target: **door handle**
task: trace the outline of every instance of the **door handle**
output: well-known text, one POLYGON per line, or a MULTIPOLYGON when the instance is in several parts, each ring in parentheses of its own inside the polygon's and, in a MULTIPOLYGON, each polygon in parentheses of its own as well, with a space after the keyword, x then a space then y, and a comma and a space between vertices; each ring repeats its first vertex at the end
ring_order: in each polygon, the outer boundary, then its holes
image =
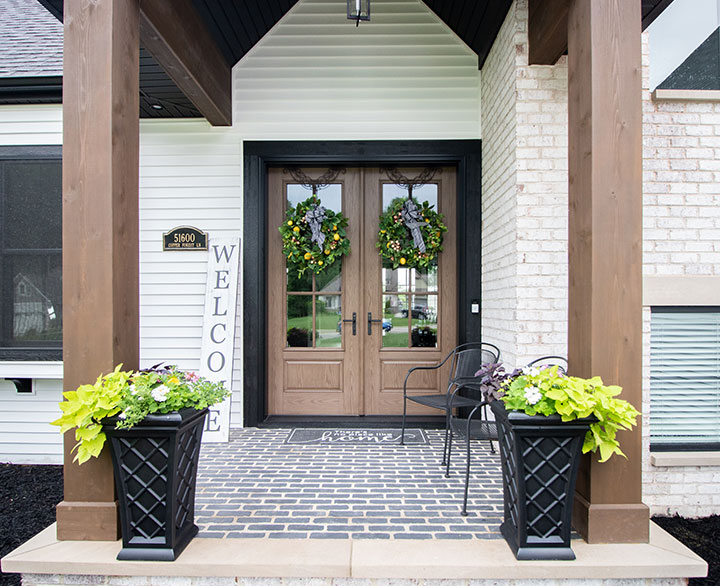
POLYGON ((352 323, 352 335, 355 336, 356 334, 357 316, 356 312, 352 312, 352 319, 343 319, 342 322, 345 323, 352 323))
POLYGON ((375 323, 382 323, 382 319, 372 319, 372 313, 368 311, 368 336, 372 335, 372 324, 375 323))

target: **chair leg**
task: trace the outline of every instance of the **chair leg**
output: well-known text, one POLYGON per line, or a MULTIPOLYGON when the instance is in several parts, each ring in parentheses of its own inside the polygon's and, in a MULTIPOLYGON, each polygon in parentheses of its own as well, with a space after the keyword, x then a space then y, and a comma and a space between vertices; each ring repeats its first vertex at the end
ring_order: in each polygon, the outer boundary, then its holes
POLYGON ((400 445, 405 445, 404 442, 404 437, 406 421, 407 401, 406 397, 403 397, 403 413, 402 417, 401 436, 401 440, 400 445))
POLYGON ((443 451, 443 458, 440 466, 445 466, 447 461, 448 444, 449 430, 450 420, 450 416, 448 411, 446 411, 446 420, 445 435, 443 451))
POLYGON ((468 495, 469 487, 470 467, 471 461, 470 459, 471 453, 470 439, 469 435, 466 439, 466 445, 467 449, 466 454, 466 473, 465 478, 464 497, 462 510, 461 515, 464 516, 468 516, 467 507, 468 495))
POLYGON ((449 479, 450 473, 450 466, 452 443, 453 436, 452 431, 449 431, 448 438, 448 446, 446 462, 446 470, 445 477, 449 479))

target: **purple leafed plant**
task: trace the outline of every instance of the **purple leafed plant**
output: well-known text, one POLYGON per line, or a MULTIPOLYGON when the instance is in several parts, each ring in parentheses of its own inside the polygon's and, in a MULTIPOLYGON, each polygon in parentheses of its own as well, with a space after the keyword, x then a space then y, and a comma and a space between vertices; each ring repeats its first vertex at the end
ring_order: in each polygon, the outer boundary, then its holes
POLYGON ((499 362, 495 363, 485 363, 474 375, 480 378, 480 390, 484 397, 489 401, 497 400, 504 395, 504 388, 508 382, 521 374, 521 371, 517 369, 510 373, 506 372, 503 364, 499 362))

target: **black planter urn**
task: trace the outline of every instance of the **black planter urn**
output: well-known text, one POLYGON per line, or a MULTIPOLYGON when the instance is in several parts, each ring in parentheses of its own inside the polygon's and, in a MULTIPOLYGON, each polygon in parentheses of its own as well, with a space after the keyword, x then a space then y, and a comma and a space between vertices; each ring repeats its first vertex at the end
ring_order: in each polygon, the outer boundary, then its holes
POLYGON ((198 532, 194 519, 196 479, 203 427, 207 410, 186 409, 162 415, 150 415, 131 429, 115 429, 116 417, 106 419, 104 430, 111 443, 116 488, 119 502, 122 540, 123 545, 117 560, 174 561, 198 532))
POLYGON ((570 546, 572 511, 575 486, 584 438, 590 424, 596 421, 593 417, 564 423, 559 415, 547 416, 537 415, 531 416, 519 411, 508 411, 500 400, 490 402, 498 427, 502 468, 504 501, 504 519, 500 530, 518 560, 575 560, 575 555, 570 546))

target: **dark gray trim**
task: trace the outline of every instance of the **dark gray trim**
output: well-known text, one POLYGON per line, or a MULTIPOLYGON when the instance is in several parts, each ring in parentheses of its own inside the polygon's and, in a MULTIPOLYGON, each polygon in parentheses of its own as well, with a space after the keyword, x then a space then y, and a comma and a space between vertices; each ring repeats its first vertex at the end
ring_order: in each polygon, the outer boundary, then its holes
POLYGON ((434 140, 430 141, 311 141, 283 142, 261 141, 244 143, 244 229, 243 247, 244 425, 255 426, 266 418, 266 374, 267 352, 266 334, 267 312, 266 301, 267 279, 266 268, 267 170, 270 165, 341 164, 357 166, 383 164, 440 164, 457 166, 458 228, 458 343, 480 340, 480 314, 470 314, 470 300, 481 299, 481 269, 479 252, 481 243, 481 140, 434 140))
POLYGON ((50 76, 48 77, 22 77, 0 78, 0 104, 52 103, 62 103, 62 76, 50 76))

